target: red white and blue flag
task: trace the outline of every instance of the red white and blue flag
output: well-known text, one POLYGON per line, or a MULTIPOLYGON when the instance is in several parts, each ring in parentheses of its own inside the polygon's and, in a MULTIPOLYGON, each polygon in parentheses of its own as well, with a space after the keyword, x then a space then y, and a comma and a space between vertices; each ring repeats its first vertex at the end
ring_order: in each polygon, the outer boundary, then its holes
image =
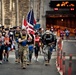
POLYGON ((34 14, 33 9, 29 11, 27 17, 27 21, 29 28, 28 26, 28 31, 32 33, 33 35, 34 33, 34 26, 36 23, 35 19, 34 18, 34 14))
POLYGON ((22 24, 22 29, 26 29, 26 28, 28 25, 27 21, 23 18, 25 17, 23 17, 22 24))
POLYGON ((36 23, 35 19, 34 18, 34 14, 33 10, 30 10, 27 15, 27 19, 25 20, 24 18, 23 23, 24 23, 22 27, 23 29, 25 27, 29 33, 30 33, 34 34, 35 30, 34 32, 34 26, 36 23))

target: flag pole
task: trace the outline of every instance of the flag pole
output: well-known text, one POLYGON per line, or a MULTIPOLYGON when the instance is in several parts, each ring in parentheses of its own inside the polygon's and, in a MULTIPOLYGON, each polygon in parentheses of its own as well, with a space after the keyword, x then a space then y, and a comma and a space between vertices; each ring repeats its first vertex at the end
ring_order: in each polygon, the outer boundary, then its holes
POLYGON ((24 16, 23 16, 22 20, 22 24, 23 24, 24 16))
POLYGON ((23 24, 24 20, 24 16, 23 15, 22 22, 22 28, 23 30, 23 26, 24 22, 23 24))

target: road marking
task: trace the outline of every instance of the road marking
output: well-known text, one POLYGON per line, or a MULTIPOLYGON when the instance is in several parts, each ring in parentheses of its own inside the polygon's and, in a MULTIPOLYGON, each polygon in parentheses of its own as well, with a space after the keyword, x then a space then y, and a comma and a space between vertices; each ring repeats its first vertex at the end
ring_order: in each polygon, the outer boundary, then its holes
POLYGON ((9 58, 15 58, 15 55, 9 55, 9 58))
POLYGON ((63 40, 63 42, 76 42, 76 40, 63 40))
MULTIPOLYGON (((58 57, 56 55, 52 55, 51 58, 52 59, 56 59, 58 57)), ((38 59, 44 59, 44 56, 40 56, 39 54, 38 59)), ((15 58, 15 55, 9 55, 9 58, 15 58)), ((76 60, 76 56, 72 56, 72 59, 75 60, 76 60)), ((69 59, 69 56, 65 56, 65 59, 69 59)), ((33 59, 36 57, 33 55, 32 58, 33 59)))

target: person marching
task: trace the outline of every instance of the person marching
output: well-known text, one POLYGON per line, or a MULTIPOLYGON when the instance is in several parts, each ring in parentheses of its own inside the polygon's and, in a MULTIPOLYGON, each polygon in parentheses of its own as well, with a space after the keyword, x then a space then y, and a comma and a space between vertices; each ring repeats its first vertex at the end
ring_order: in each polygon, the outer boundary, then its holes
POLYGON ((50 61, 53 49, 54 49, 55 45, 56 38, 54 34, 49 30, 46 30, 42 36, 42 42, 44 46, 43 49, 44 57, 45 65, 48 65, 50 61))
POLYGON ((4 40, 5 52, 4 57, 4 61, 7 61, 8 62, 9 53, 10 43, 10 39, 8 34, 5 34, 4 40))
POLYGON ((28 39, 28 50, 29 48, 28 57, 28 64, 31 64, 31 62, 33 50, 34 38, 33 34, 30 32, 30 36, 32 37, 32 40, 29 36, 28 39))
POLYGON ((20 27, 18 27, 20 26, 16 27, 16 29, 14 33, 14 38, 15 50, 15 60, 16 58, 15 62, 19 63, 20 62, 19 55, 19 46, 18 39, 21 37, 20 32, 20 27))
POLYGON ((4 36, 3 38, 1 31, 0 34, 0 64, 2 64, 3 56, 3 54, 4 50, 3 52, 4 48, 4 36))
POLYGON ((29 33, 27 33, 26 29, 22 29, 21 36, 18 40, 19 42, 19 49, 20 47, 19 51, 20 55, 21 66, 24 70, 25 69, 27 64, 27 60, 28 48, 28 42, 27 44, 28 36, 31 40, 32 38, 29 33))
POLYGON ((38 61, 38 53, 40 49, 40 38, 37 32, 35 34, 34 43, 34 47, 35 53, 36 61, 38 61))

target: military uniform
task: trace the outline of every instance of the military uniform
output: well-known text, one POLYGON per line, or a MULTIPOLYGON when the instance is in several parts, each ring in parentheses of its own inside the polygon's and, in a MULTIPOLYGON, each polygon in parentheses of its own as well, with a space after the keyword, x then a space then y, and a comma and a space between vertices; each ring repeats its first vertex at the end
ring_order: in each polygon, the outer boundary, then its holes
POLYGON ((27 38, 27 34, 24 35, 22 34, 20 39, 24 41, 19 42, 19 49, 20 47, 19 52, 20 56, 21 66, 24 70, 25 69, 27 64, 27 57, 28 51, 27 38))
POLYGON ((27 62, 27 56, 28 50, 28 46, 21 46, 20 44, 20 50, 19 51, 21 63, 21 67, 24 68, 26 68, 27 62))

